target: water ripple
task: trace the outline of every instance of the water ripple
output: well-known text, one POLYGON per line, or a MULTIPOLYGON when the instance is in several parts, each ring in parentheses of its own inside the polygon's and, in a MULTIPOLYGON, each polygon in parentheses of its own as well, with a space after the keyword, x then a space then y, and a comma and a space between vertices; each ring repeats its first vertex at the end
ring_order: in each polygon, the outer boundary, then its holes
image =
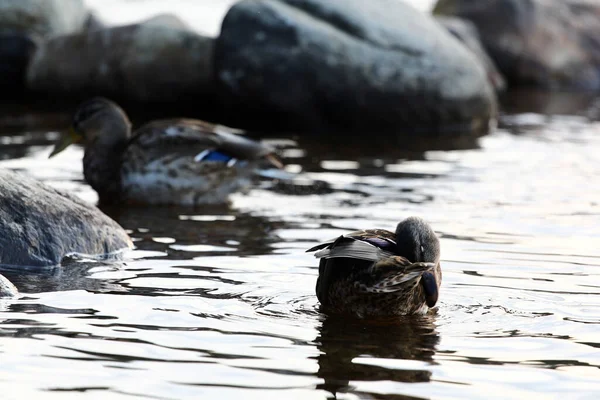
MULTIPOLYGON (((298 189, 263 180, 250 193, 233 195, 232 204, 224 207, 104 209, 129 231, 137 248, 124 263, 114 264, 80 260, 64 267, 44 270, 2 270, 21 290, 21 298, 0 300, 0 385, 21 398, 77 396, 139 397, 171 399, 203 397, 286 398, 490 398, 594 398, 593 392, 600 392, 600 305, 599 200, 600 161, 597 155, 600 125, 584 118, 530 114, 504 116, 498 132, 481 139, 476 149, 401 154, 386 148, 381 155, 357 154, 355 149, 321 148, 320 144, 282 138, 284 158, 307 178, 324 183, 311 194, 311 185, 298 189), (393 229, 398 220, 415 213, 429 220, 441 237, 443 278, 441 302, 432 315, 391 321, 358 321, 321 314, 314 292, 318 262, 303 250, 347 231, 375 227, 393 229)), ((81 148, 72 148, 56 159, 47 160, 52 135, 45 132, 9 136, 0 146, 8 149, 1 166, 22 170, 57 187, 66 188, 92 203, 97 195, 81 181, 81 148)))

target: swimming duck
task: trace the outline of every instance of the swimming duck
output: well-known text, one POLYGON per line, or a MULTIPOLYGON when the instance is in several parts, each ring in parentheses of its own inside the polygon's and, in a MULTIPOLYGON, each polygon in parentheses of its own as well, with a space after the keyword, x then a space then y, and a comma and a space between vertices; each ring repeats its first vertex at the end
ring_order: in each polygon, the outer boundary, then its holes
POLYGON ((93 98, 81 104, 74 114, 71 129, 56 146, 50 157, 59 153, 71 144, 83 141, 85 148, 83 166, 85 179, 97 192, 101 203, 175 204, 188 205, 223 203, 229 194, 249 185, 253 172, 263 163, 281 168, 281 164, 275 156, 273 148, 233 133, 231 129, 192 119, 170 119, 151 122, 131 133, 131 124, 123 109, 113 102, 104 98, 93 98))
POLYGON ((440 265, 440 249, 439 240, 430 226, 419 217, 409 217, 399 223, 394 232, 381 229, 372 229, 352 232, 310 248, 307 252, 316 251, 315 256, 320 259, 319 272, 316 287, 316 293, 321 305, 327 310, 364 317, 383 317, 416 314, 424 314, 437 303, 442 276, 440 265))

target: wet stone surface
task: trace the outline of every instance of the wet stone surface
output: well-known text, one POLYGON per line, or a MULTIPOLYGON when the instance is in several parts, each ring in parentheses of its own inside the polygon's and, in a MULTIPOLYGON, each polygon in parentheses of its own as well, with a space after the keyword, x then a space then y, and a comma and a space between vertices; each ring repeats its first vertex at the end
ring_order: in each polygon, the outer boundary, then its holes
POLYGON ((52 267, 60 264, 62 259, 70 253, 79 253, 92 256, 113 253, 127 249, 131 246, 129 237, 123 229, 94 206, 64 191, 57 190, 26 175, 3 169, 0 173, 0 265, 17 267, 23 265, 34 267, 52 267))
POLYGON ((103 95, 136 103, 169 102, 184 102, 192 97, 210 97, 212 93, 212 61, 213 39, 202 36, 188 29, 182 21, 172 16, 164 15, 141 23, 117 27, 101 27, 78 34, 57 37, 42 44, 33 57, 27 72, 27 87, 35 93, 49 97, 58 96, 82 100, 91 95, 103 95))
POLYGON ((600 6, 597 2, 582 0, 548 1, 542 0, 496 0, 481 2, 466 0, 440 0, 433 11, 437 14, 461 17, 470 21, 477 27, 482 43, 511 86, 533 86, 547 89, 597 91, 600 87, 600 55, 596 39, 600 31, 600 6))
POLYGON ((486 131, 490 119, 495 113, 495 98, 484 69, 472 53, 461 45, 432 18, 401 2, 382 0, 368 2, 354 1, 283 1, 261 0, 239 2, 231 8, 225 18, 215 51, 215 72, 218 82, 217 94, 225 109, 231 110, 237 123, 257 129, 297 131, 313 134, 334 131, 356 136, 365 131, 371 131, 385 138, 392 137, 403 129, 420 132, 424 136, 486 131))

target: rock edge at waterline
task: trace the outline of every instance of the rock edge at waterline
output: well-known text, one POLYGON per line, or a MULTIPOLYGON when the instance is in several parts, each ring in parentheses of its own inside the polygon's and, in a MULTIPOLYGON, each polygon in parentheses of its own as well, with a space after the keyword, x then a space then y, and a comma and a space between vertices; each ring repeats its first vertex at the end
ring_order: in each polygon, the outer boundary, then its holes
POLYGON ((83 201, 76 197, 53 188, 26 175, 7 170, 0 170, 0 265, 14 268, 19 266, 40 267, 59 265, 65 256, 72 253, 98 256, 102 255, 117 254, 124 250, 132 248, 132 242, 124 229, 94 206, 83 201))

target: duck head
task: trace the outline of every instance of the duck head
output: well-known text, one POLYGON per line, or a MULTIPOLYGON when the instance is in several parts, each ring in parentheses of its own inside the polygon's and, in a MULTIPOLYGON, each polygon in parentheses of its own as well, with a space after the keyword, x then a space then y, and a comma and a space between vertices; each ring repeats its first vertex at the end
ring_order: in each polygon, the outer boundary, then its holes
POLYGON ((71 144, 83 142, 87 145, 92 144, 110 148, 117 144, 127 140, 131 130, 131 124, 126 114, 116 103, 104 98, 98 97, 86 101, 78 106, 74 114, 71 126, 56 145, 50 156, 51 157, 61 152, 71 144))
POLYGON ((434 264, 436 266, 430 271, 424 272, 420 282, 425 294, 426 302, 429 307, 433 307, 437 302, 442 276, 440 265, 440 247, 439 240, 431 227, 423 220, 417 217, 409 217, 402 221, 398 224, 395 232, 397 247, 397 254, 406 258, 413 263, 418 262, 425 262, 434 264))
POLYGON ((395 232, 397 247, 397 254, 408 259, 410 262, 424 262, 439 263, 440 253, 440 247, 438 238, 432 228, 422 219, 418 217, 409 217, 402 221, 398 224, 395 232))

